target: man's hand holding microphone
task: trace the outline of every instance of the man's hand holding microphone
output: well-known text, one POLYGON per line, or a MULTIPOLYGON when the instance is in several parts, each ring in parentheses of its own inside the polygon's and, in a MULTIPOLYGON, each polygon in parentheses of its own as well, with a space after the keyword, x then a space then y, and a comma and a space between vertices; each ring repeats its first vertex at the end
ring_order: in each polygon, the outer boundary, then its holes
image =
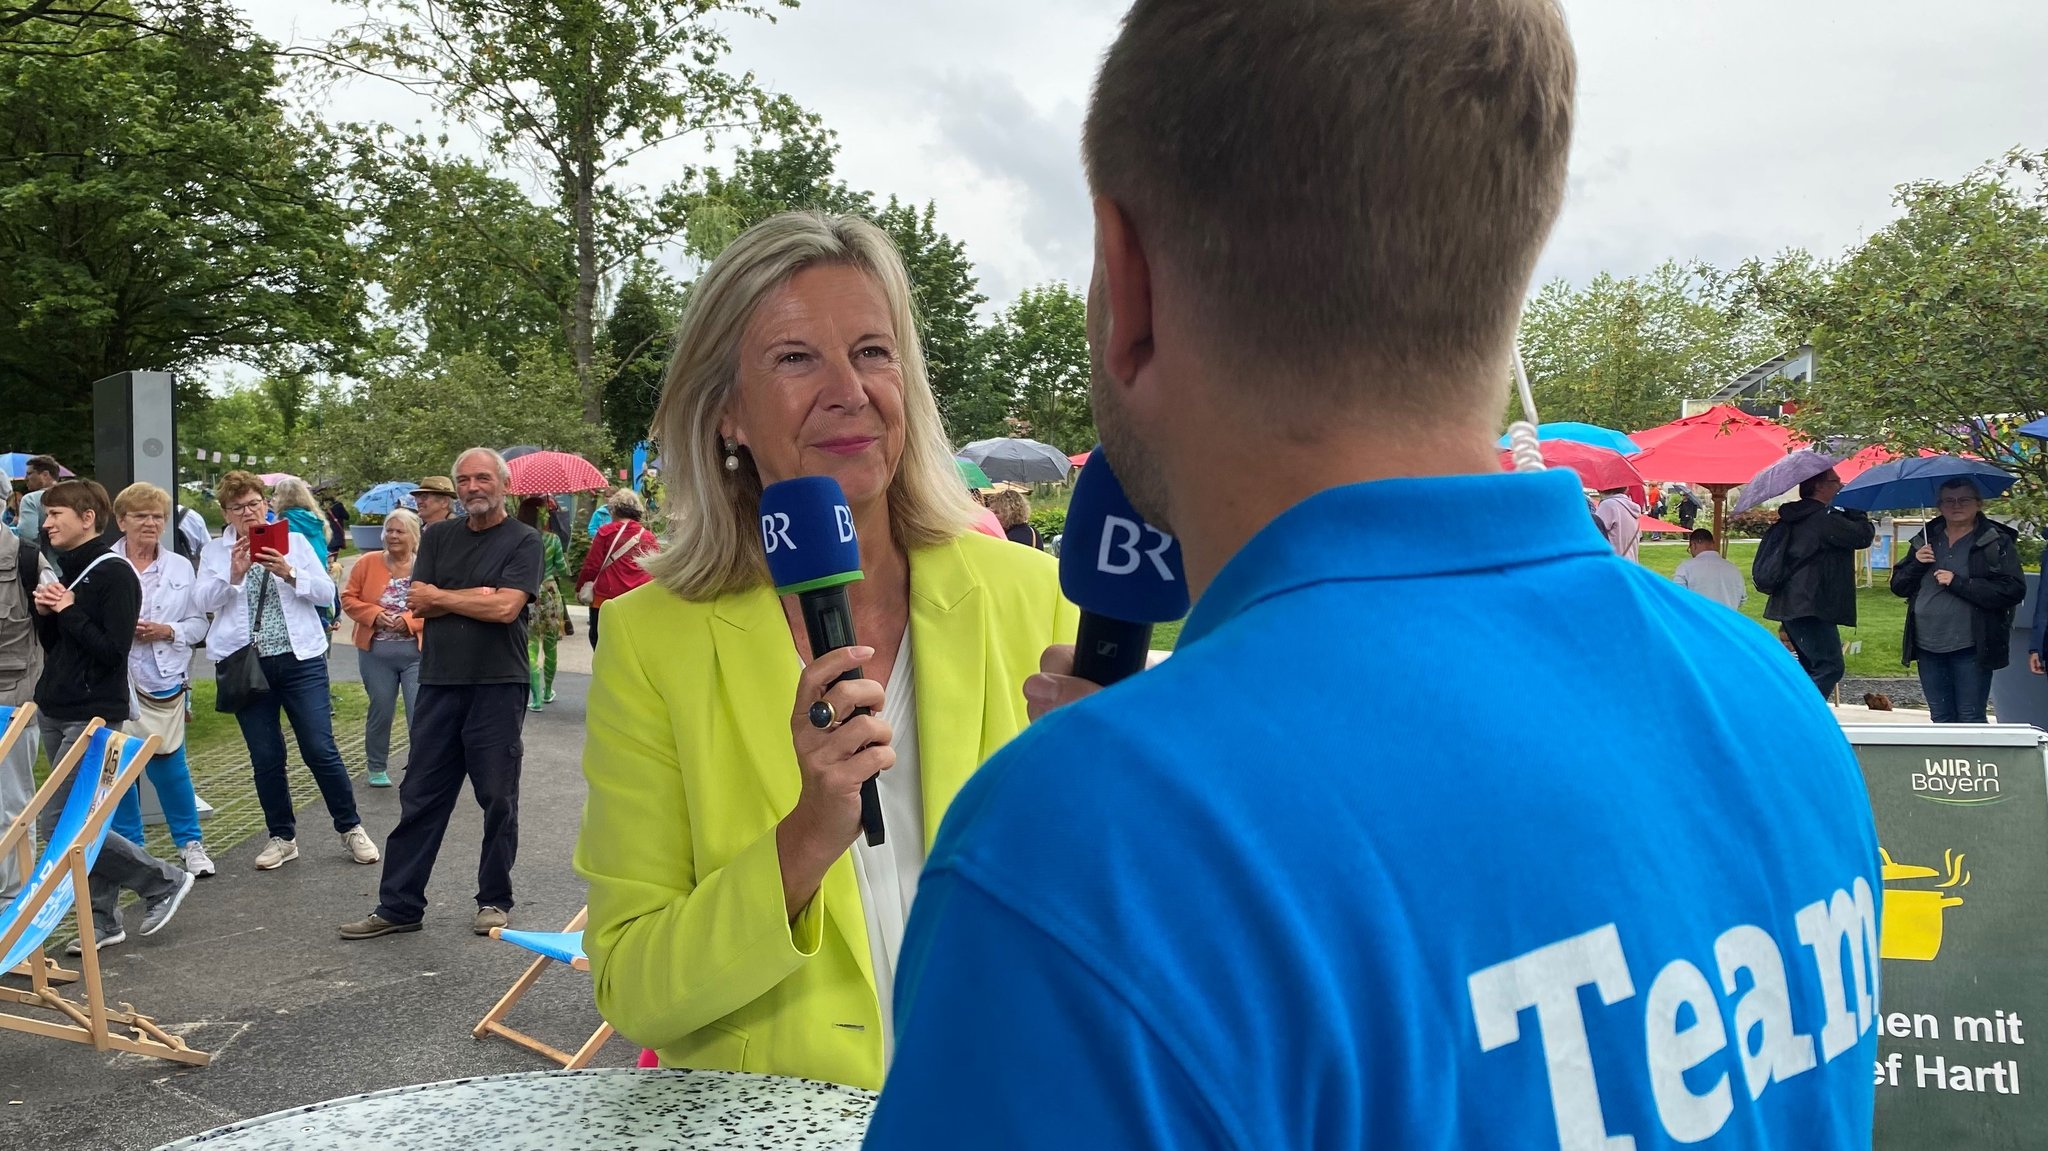
POLYGON ((1128 502, 1104 449, 1096 447, 1077 479, 1061 546, 1060 571, 1063 594, 1083 611, 1076 644, 1050 646, 1041 657, 1040 671, 1022 686, 1033 721, 1143 670, 1149 662, 1152 626, 1184 618, 1190 605, 1178 541, 1146 522, 1128 502))

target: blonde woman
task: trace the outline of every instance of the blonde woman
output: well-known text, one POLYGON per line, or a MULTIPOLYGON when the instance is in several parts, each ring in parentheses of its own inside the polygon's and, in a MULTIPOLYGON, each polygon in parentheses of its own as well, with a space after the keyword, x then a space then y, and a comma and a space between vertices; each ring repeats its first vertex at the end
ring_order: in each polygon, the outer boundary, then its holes
POLYGON ((353 622, 359 669, 369 702, 365 722, 365 758, 369 786, 391 787, 388 768, 391 731, 401 693, 409 726, 414 721, 421 655, 422 621, 409 611, 409 591, 421 536, 419 517, 400 507, 386 517, 382 530, 383 551, 363 554, 351 570, 340 600, 344 612, 353 622))
MULTIPOLYGON (((112 549, 135 569, 142 589, 142 605, 128 654, 129 678, 140 711, 127 727, 132 734, 160 736, 159 749, 145 769, 186 872, 202 877, 217 873, 204 843, 184 743, 189 703, 189 673, 194 646, 204 641, 209 624, 196 599, 196 570, 191 562, 162 543, 174 510, 170 493, 150 483, 136 483, 122 489, 112 504, 122 536, 112 549)), ((113 830, 138 845, 144 841, 139 789, 131 788, 121 797, 111 824, 113 830)))
POLYGON ((595 657, 584 765, 590 790, 575 863, 590 885, 586 939, 601 1012, 625 1035, 657 1051, 663 1065, 767 1072, 879 1087, 892 1047, 890 998, 903 925, 927 847, 952 796, 986 756, 1027 724, 1021 688, 1049 644, 1071 640, 1078 616, 1060 594, 1053 560, 968 531, 975 510, 959 482, 924 369, 902 260, 880 230, 860 219, 795 212, 748 230, 703 275, 682 323, 655 424, 664 449, 672 540, 647 566, 654 582, 606 603, 606 640, 595 657), (859 646, 813 658, 794 597, 778 598, 770 585, 756 517, 762 486, 801 475, 836 478, 853 509, 865 578, 849 588, 859 646), (859 789, 878 772, 888 840, 871 848, 859 834, 859 789), (833 682, 858 665, 868 678, 833 682))
POLYGON ((1006 538, 1013 542, 1041 550, 1043 546, 1040 534, 1030 522, 1031 509, 1028 499, 1021 490, 1006 488, 997 491, 990 499, 989 505, 1004 529, 1006 538))
MULTIPOLYGON (((291 531, 307 540, 322 567, 328 570, 331 583, 335 580, 337 569, 333 563, 328 544, 328 521, 306 482, 295 477, 285 476, 272 487, 270 504, 272 512, 287 524, 291 531)), ((319 609, 317 615, 331 631, 339 618, 339 598, 335 602, 319 609)))

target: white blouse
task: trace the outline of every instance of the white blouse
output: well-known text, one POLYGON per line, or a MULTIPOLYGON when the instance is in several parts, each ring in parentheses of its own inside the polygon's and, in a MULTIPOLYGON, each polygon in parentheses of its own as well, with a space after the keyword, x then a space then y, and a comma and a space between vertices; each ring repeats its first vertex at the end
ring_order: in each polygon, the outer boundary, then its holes
POLYGON ((863 835, 854 840, 853 861, 864 914, 881 1017, 885 1068, 893 1058, 893 987, 904 931, 926 857, 916 701, 910 631, 906 628, 888 684, 882 717, 892 729, 896 763, 877 780, 885 827, 885 843, 871 848, 863 835))

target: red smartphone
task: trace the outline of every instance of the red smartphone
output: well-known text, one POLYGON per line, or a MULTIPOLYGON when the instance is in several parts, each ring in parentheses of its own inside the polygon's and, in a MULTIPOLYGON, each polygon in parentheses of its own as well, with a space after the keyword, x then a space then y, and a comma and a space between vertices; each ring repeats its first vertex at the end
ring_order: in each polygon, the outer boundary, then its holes
POLYGON ((249 531, 250 553, 252 561, 259 559, 266 550, 274 551, 280 555, 288 555, 290 530, 288 523, 280 521, 258 525, 249 531))

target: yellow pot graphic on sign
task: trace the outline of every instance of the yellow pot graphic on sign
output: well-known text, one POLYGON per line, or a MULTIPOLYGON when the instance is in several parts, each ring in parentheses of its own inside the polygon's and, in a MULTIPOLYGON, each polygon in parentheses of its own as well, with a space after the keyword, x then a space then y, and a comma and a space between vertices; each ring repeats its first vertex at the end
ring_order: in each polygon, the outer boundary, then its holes
POLYGON ((1944 854, 1944 869, 1897 863, 1881 848, 1884 897, 1880 938, 1880 956, 1885 959, 1933 961, 1942 947, 1945 909, 1961 905, 1965 900, 1950 891, 1968 884, 1972 875, 1963 868, 1964 854, 1946 850, 1944 854), (1944 881, 1931 888, 1893 887, 1892 881, 1929 879, 1945 875, 1944 881))

